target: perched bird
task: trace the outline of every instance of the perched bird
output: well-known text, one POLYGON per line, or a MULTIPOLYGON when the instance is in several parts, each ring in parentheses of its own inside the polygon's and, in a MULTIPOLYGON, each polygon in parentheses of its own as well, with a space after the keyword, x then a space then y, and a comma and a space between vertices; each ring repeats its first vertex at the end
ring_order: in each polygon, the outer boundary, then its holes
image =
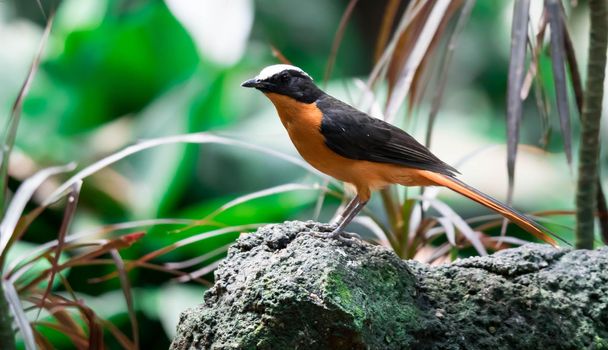
POLYGON ((343 238, 349 236, 342 231, 369 201, 372 192, 392 184, 400 184, 406 186, 444 186, 469 198, 499 213, 535 236, 555 246, 555 240, 545 233, 546 229, 522 214, 457 179, 455 169, 438 158, 406 132, 391 124, 370 116, 327 94, 317 87, 310 76, 300 68, 290 65, 278 64, 266 67, 254 78, 241 83, 243 87, 254 88, 264 93, 275 106, 281 121, 300 155, 316 169, 337 179, 354 185, 357 194, 349 203, 339 217, 336 228, 324 237, 343 238))

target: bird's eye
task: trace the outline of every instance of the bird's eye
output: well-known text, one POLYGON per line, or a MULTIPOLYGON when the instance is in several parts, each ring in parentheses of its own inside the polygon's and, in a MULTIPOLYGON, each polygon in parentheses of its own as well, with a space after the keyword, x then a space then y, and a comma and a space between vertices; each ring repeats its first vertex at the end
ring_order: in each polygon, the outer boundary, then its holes
POLYGON ((289 76, 285 75, 281 75, 279 78, 282 83, 287 83, 289 80, 289 76))

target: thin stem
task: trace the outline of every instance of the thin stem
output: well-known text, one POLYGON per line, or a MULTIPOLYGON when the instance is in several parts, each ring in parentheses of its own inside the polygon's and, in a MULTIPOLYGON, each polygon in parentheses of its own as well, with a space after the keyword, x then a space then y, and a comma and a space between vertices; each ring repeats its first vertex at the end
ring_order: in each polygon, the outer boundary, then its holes
POLYGON ((388 218, 390 231, 388 234, 398 242, 400 242, 399 236, 401 233, 400 226, 404 225, 403 224, 403 220, 399 207, 398 200, 395 199, 393 195, 393 187, 388 187, 380 191, 384 208, 388 218))
POLYGON ((576 198, 577 206, 576 247, 580 249, 593 249, 594 233, 594 209, 597 204, 597 187, 599 152, 599 136, 600 120, 602 111, 603 85, 605 75, 606 59, 606 52, 608 48, 608 19, 607 4, 606 0, 589 0, 590 13, 589 54, 587 66, 587 76, 581 121, 581 143, 579 149, 579 159, 578 178, 576 198))

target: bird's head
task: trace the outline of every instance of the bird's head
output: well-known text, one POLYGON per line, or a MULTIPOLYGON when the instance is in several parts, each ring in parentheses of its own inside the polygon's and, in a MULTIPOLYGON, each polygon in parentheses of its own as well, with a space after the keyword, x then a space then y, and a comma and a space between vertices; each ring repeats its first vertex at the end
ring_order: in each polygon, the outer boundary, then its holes
POLYGON ((241 86, 249 88, 254 88, 259 90, 266 94, 271 93, 287 96, 293 98, 299 102, 308 103, 314 103, 323 93, 314 83, 312 78, 300 68, 291 65, 283 64, 278 64, 266 67, 254 78, 243 82, 241 86))

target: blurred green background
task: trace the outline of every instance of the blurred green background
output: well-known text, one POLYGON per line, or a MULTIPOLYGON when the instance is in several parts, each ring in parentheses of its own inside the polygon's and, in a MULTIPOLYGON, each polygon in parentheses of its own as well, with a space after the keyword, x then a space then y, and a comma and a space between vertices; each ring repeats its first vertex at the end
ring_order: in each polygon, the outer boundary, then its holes
MULTIPOLYGON (((137 140, 191 132, 210 131, 297 156, 270 104, 260 93, 240 88, 240 82, 257 74, 264 66, 278 62, 270 50, 271 45, 321 83, 336 30, 348 1, 250 0, 67 0, 42 2, 46 14, 58 5, 54 26, 40 68, 25 104, 11 168, 11 189, 40 168, 75 161, 83 167, 137 140)), ((286 161, 245 149, 222 145, 168 145, 133 155, 85 180, 72 233, 78 233, 104 224, 155 218, 201 218, 223 204, 245 194, 286 183, 320 183, 320 178, 286 161)), ((465 181, 498 198, 506 198, 505 109, 512 2, 478 1, 456 49, 431 150, 451 164, 474 152, 486 149, 459 168, 465 181)), ((3 126, 42 36, 45 17, 35 0, 0 1, 0 107, 3 126)), ((558 125, 554 126, 547 148, 523 147, 518 158, 515 205, 524 210, 573 209, 574 180, 564 158, 558 125)), ((142 349, 166 349, 173 334, 180 310, 202 301, 203 287, 195 284, 178 284, 161 272, 136 269, 130 273, 142 334, 142 349)), ((364 79, 372 69, 373 55, 386 1, 360 0, 349 23, 326 91, 356 105, 360 91, 354 79, 364 79)), ((248 202, 221 214, 215 220, 227 226, 313 218, 318 191, 294 191, 248 202)), ((87 279, 113 271, 106 267, 72 269, 68 277, 95 310, 129 333, 125 303, 116 280, 91 285, 87 279)), ((132 259, 193 234, 205 231, 204 226, 173 234, 167 226, 151 229, 146 237, 122 254, 125 259, 132 259)), ((63 213, 60 205, 48 210, 28 231, 21 248, 54 239, 63 213)), ((195 257, 223 246, 239 236, 235 232, 175 251, 158 261, 177 261, 195 257)), ((538 146, 542 127, 532 98, 525 105, 521 143, 538 146)), ((584 9, 572 9, 569 21, 581 63, 586 61, 586 24, 584 9)), ((443 190, 440 196, 464 217, 486 213, 485 209, 443 190)), ((398 121, 410 132, 422 140, 429 106, 424 102, 409 122, 398 121)), ((319 220, 329 220, 338 206, 339 200, 327 197, 319 220)), ((37 198, 43 198, 58 184, 49 182, 37 198)), ((551 63, 545 58, 540 67, 549 72, 551 63)), ((572 217, 555 219, 572 226, 572 217)), ((57 344, 70 344, 56 333, 57 344)), ((381 208, 377 197, 370 209, 381 208)), ((606 174, 607 159, 604 152, 602 163, 606 174)), ((574 121, 575 141, 579 125, 574 121)))

